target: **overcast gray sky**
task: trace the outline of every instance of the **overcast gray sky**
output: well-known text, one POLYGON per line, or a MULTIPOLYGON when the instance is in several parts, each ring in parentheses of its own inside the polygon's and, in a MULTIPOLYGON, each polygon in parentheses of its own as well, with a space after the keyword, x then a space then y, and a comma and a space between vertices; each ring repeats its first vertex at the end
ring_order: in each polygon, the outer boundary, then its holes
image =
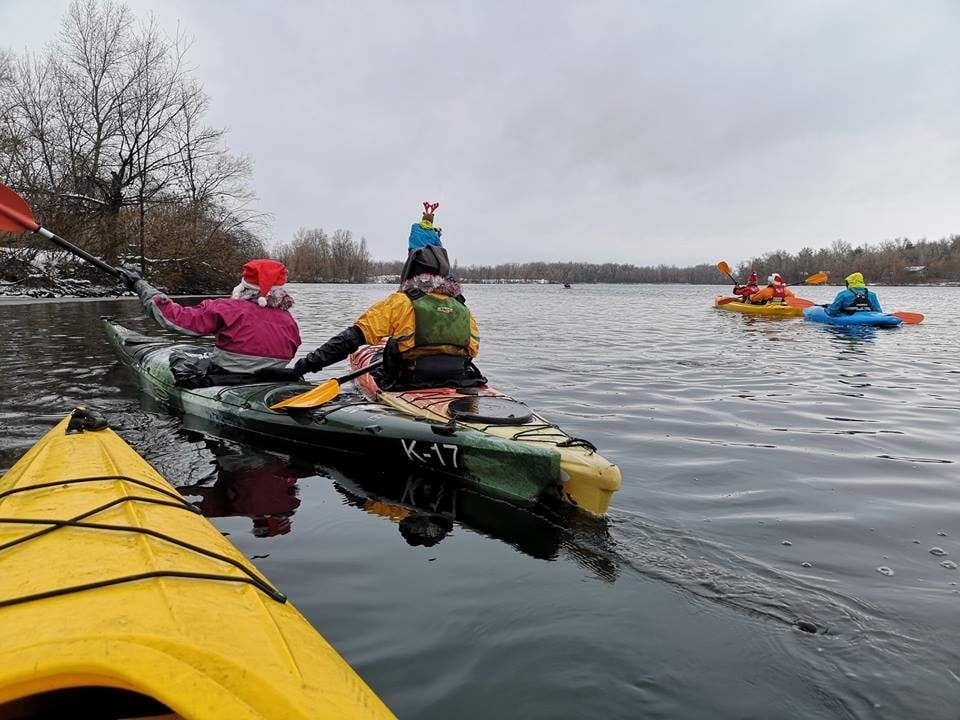
MULTIPOLYGON (((299 226, 349 229, 367 238, 373 257, 392 260, 406 255, 406 234, 424 199, 442 203, 436 218, 451 256, 463 264, 545 259, 683 264, 740 259, 771 250, 826 246, 838 237, 856 244, 900 236, 936 238, 960 231, 960 3, 953 0, 651 1, 595 2, 456 0, 430 2, 207 0, 128 0, 141 18, 152 12, 172 35, 178 24, 196 39, 189 56, 211 99, 211 122, 229 127, 230 148, 253 157, 259 207, 272 214, 271 240, 287 241, 299 226)), ((54 36, 69 0, 0 0, 0 43, 15 52, 39 48, 54 36)))

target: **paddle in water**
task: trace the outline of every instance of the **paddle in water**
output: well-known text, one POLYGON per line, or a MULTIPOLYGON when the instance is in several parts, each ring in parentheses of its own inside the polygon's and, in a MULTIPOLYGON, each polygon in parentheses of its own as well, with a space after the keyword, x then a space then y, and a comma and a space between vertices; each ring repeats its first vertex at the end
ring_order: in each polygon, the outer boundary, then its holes
MULTIPOLYGON (((899 311, 884 314, 895 316, 901 319, 902 323, 907 324, 919 324, 926 318, 923 314, 911 312, 899 311)), ((818 304, 811 301, 800 298, 787 298, 786 303, 792 307, 801 308, 805 308, 818 306, 826 308, 829 304, 818 304)))
POLYGON ((103 261, 39 225, 35 219, 31 208, 21 196, 5 185, 0 184, 0 231, 17 232, 32 232, 38 234, 78 257, 92 264, 101 270, 116 277, 123 279, 124 275, 120 270, 109 265, 103 261))
POLYGON ((303 409, 317 407, 339 396, 341 384, 379 368, 383 365, 383 360, 378 360, 359 370, 354 371, 341 377, 328 380, 306 392, 294 396, 270 406, 270 410, 289 409, 303 409))
MULTIPOLYGON (((824 272, 819 272, 809 276, 803 280, 798 282, 788 284, 788 286, 794 286, 802 284, 811 285, 821 284, 827 281, 829 278, 828 274, 824 272)), ((739 297, 729 297, 718 300, 716 305, 724 305, 733 302, 743 302, 743 299, 739 297)), ((721 265, 728 268, 725 263, 721 261, 717 266, 719 270, 721 265)), ((786 298, 788 304, 792 298, 786 298)))

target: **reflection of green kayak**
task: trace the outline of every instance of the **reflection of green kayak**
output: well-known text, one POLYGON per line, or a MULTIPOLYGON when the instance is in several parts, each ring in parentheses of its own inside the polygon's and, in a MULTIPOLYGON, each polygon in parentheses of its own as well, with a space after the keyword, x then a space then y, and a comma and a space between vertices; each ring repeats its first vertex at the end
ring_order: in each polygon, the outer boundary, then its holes
POLYGON ((609 519, 580 512, 570 505, 564 505, 551 512, 525 508, 495 500, 466 488, 456 486, 433 473, 429 476, 407 471, 402 473, 383 467, 371 467, 369 463, 340 463, 323 470, 333 478, 333 487, 346 498, 348 504, 397 525, 399 537, 409 545, 431 546, 440 542, 452 532, 455 525, 460 525, 501 541, 532 557, 551 560, 563 557, 579 564, 600 580, 614 582, 619 574, 618 561, 609 532, 609 519))
MULTIPOLYGON (((298 452, 309 450, 337 451, 372 457, 389 466, 416 466, 457 478, 463 485, 484 494, 521 503, 575 501, 568 496, 560 453, 567 446, 590 446, 584 441, 574 440, 553 425, 530 425, 516 438, 505 438, 460 423, 436 422, 428 418, 415 417, 357 395, 344 394, 330 402, 311 410, 271 411, 269 406, 308 388, 304 384, 268 383, 188 389, 176 386, 168 361, 173 352, 198 349, 196 345, 176 344, 165 339, 141 335, 105 319, 103 328, 121 360, 135 371, 143 392, 183 416, 190 426, 220 436, 242 436, 274 446, 280 443, 298 452)), ((604 483, 603 503, 579 506, 598 515, 606 511, 611 493, 619 486, 619 470, 594 453, 595 461, 611 471, 597 474, 597 481, 604 483), (616 487, 607 488, 609 473, 615 473, 616 487)))

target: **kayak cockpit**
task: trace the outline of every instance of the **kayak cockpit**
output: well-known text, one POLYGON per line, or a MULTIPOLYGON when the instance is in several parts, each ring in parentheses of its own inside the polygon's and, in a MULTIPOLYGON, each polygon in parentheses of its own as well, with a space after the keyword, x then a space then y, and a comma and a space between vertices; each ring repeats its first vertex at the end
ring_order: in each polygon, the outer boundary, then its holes
POLYGON ((0 704, 0 720, 37 720, 41 718, 89 718, 143 720, 183 720, 181 715, 175 713, 167 706, 148 696, 125 689, 111 687, 85 685, 57 689, 33 694, 0 704))

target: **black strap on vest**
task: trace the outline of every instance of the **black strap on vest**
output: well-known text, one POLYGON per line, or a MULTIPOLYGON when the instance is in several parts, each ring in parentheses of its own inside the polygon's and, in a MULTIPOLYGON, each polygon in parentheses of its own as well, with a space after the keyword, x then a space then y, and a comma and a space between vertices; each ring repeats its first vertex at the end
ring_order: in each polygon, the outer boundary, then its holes
POLYGON ((854 294, 856 298, 852 306, 850 306, 859 310, 871 310, 866 292, 866 289, 862 295, 854 290, 851 290, 854 294))
MULTIPOLYGON (((427 293, 417 288, 411 288, 401 291, 407 295, 411 302, 415 301, 425 296, 427 293)), ((465 298, 461 293, 453 298, 463 305, 466 306, 465 298)))

